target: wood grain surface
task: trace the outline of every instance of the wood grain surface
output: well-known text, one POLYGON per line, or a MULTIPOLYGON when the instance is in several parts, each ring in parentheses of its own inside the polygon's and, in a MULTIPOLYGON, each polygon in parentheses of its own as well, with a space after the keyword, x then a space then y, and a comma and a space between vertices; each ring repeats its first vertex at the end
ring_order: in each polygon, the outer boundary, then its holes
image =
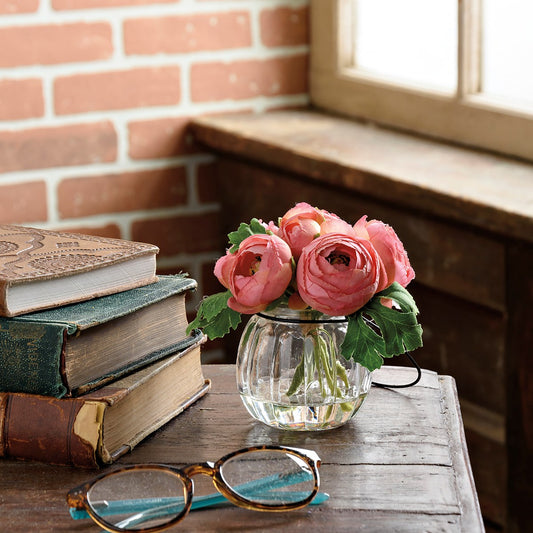
MULTIPOLYGON (((476 532, 484 530, 469 462, 454 379, 424 370, 421 382, 413 388, 395 390, 373 388, 362 408, 348 424, 335 430, 319 432, 291 432, 274 429, 252 419, 246 411, 237 393, 233 365, 208 365, 203 368, 213 385, 210 393, 123 458, 119 463, 163 462, 177 465, 216 459, 226 453, 245 446, 272 443, 314 449, 321 457, 321 490, 330 494, 330 499, 324 504, 286 513, 264 513, 249 511, 231 506, 192 513, 175 530, 211 532, 220 531, 295 531, 327 529, 334 532, 373 531, 411 532, 416 531, 476 532)), ((4 530, 13 533, 33 531, 46 532, 96 532, 100 528, 87 521, 72 521, 64 499, 68 489, 92 477, 95 471, 3 460, 0 464, 0 514, 4 530)), ((386 367, 374 373, 376 381, 405 382, 411 380, 413 370, 399 367, 386 367)))

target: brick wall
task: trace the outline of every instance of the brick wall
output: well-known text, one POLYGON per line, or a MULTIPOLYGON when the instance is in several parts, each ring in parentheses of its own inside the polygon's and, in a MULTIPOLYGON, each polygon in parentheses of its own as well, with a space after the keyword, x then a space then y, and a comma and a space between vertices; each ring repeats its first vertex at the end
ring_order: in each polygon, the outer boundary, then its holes
POLYGON ((187 271, 201 283, 198 295, 221 289, 211 273, 213 263, 222 250, 219 229, 220 209, 213 181, 213 157, 194 144, 186 128, 190 117, 203 114, 242 111, 259 112, 273 108, 299 106, 307 104, 308 0, 0 0, 0 223, 14 223, 78 231, 155 243, 160 246, 159 267, 161 272, 187 271))

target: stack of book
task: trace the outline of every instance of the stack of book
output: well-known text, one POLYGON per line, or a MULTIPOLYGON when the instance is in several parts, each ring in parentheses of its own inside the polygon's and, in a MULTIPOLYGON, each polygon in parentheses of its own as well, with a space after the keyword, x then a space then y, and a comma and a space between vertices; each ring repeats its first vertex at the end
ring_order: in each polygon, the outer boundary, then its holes
POLYGON ((200 349, 204 337, 198 332, 187 333, 186 294, 196 288, 196 281, 184 275, 155 276, 157 247, 148 244, 0 224, 0 456, 85 467, 94 467, 111 463, 178 414, 207 392, 209 384, 201 372, 200 349))

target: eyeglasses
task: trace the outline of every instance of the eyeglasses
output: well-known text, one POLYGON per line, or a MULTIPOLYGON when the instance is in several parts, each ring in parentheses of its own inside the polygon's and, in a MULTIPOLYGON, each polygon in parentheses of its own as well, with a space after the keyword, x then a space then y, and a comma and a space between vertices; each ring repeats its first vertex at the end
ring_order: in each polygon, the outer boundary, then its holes
POLYGON ((92 480, 69 491, 67 499, 72 519, 91 518, 100 526, 110 532, 136 531, 153 532, 166 530, 184 518, 190 510, 228 502, 244 508, 262 511, 287 511, 301 508, 311 503, 320 503, 328 498, 328 494, 319 493, 319 473, 320 459, 316 453, 308 450, 271 445, 244 448, 226 455, 214 463, 208 462, 193 464, 180 468, 157 464, 144 464, 127 466, 101 475, 92 480), (197 474, 204 474, 211 477, 218 493, 196 497, 193 503, 194 484, 191 477, 197 474))

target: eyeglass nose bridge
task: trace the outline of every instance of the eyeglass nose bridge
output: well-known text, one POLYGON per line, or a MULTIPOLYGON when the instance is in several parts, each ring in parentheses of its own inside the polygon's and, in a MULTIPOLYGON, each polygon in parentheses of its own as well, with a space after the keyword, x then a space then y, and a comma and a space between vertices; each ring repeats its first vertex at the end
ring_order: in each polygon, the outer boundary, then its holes
POLYGON ((198 474, 202 474, 214 478, 216 471, 215 467, 215 463, 208 461, 204 462, 191 464, 186 466, 181 469, 186 476, 191 477, 198 474))
POLYGON ((240 505, 240 500, 235 498, 222 479, 218 463, 216 463, 209 461, 197 463, 187 465, 181 469, 181 473, 187 478, 191 484, 191 490, 192 488, 191 497, 194 490, 194 481, 192 477, 198 474, 209 476, 213 482, 217 490, 227 499, 236 505, 240 505))

